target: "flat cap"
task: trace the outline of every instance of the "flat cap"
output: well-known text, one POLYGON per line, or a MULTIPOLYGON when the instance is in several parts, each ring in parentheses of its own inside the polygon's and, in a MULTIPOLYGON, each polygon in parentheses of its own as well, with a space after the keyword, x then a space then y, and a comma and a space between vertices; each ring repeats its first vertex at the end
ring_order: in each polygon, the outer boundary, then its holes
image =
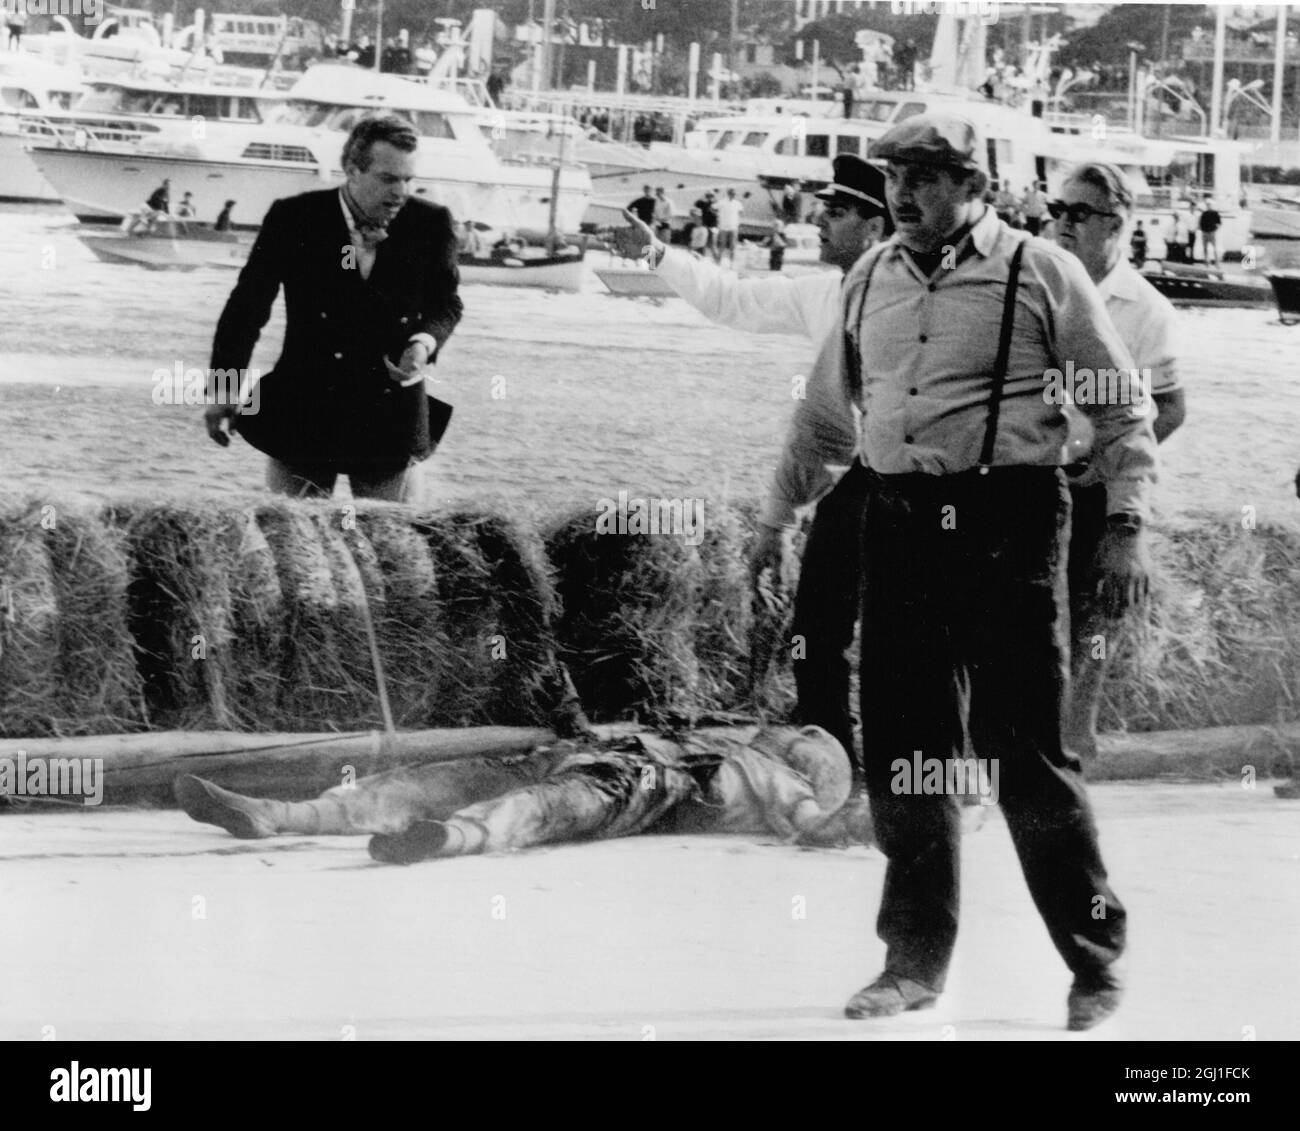
POLYGON ((915 115, 894 126, 871 147, 870 157, 903 162, 972 170, 978 168, 976 131, 972 123, 959 116, 941 113, 915 115))
POLYGON ((836 201, 873 209, 883 214, 887 211, 884 201, 884 175, 879 168, 852 154, 842 154, 833 159, 833 182, 814 194, 817 199, 829 202, 836 201))

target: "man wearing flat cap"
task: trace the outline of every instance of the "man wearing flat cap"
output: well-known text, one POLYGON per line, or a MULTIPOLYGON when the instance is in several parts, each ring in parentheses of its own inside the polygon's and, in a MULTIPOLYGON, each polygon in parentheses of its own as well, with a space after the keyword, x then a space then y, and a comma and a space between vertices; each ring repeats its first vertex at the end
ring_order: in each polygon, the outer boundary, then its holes
MULTIPOLYGON (((819 501, 802 560, 790 636, 803 639, 792 663, 798 694, 797 717, 801 723, 822 726, 849 752, 856 779, 862 778, 849 700, 850 665, 845 655, 852 642, 858 607, 861 569, 855 543, 861 523, 866 473, 851 457, 831 466, 807 464, 810 444, 792 431, 783 453, 762 517, 750 568, 755 584, 768 567, 781 579, 790 572, 790 543, 798 508, 819 501)), ((820 344, 842 334, 841 292, 843 276, 867 249, 892 231, 884 198, 884 177, 880 169, 853 155, 840 155, 833 162, 833 182, 815 195, 825 204, 819 223, 822 262, 839 270, 798 276, 740 280, 713 264, 664 245, 631 215, 624 213, 653 249, 652 263, 679 294, 711 320, 730 327, 760 333, 801 334, 820 344)), ((856 446, 857 414, 846 404, 827 426, 856 446)))
MULTIPOLYGON (((838 371, 837 397, 863 413, 859 452, 868 474, 860 678, 866 782, 887 870, 876 930, 887 946, 884 973, 850 1000, 845 1013, 853 1018, 886 1016, 932 1006, 943 989, 958 929, 960 796, 973 771, 994 782, 1032 896, 1074 979, 1067 1001, 1069 1029, 1088 1029, 1114 1012, 1123 993, 1117 963, 1125 943, 1125 910, 1108 884, 1079 762, 1061 747, 1061 716, 1067 677, 1064 566, 1070 502, 1060 457, 1067 430, 1059 396, 1064 372, 1117 370, 1106 403, 1080 404, 1096 429, 1095 457, 1108 484, 1108 527, 1097 556, 1102 597, 1119 610, 1144 599, 1149 569, 1143 529, 1156 462, 1149 400, 1084 268, 1074 255, 1002 223, 982 199, 987 182, 974 126, 959 117, 934 114, 911 117, 880 138, 871 155, 886 161, 886 195, 897 232, 858 261, 844 284, 845 324, 838 355, 818 358, 838 371), (968 732, 976 763, 963 757, 968 732)), ((817 457, 828 462, 849 452, 818 447, 817 457)))

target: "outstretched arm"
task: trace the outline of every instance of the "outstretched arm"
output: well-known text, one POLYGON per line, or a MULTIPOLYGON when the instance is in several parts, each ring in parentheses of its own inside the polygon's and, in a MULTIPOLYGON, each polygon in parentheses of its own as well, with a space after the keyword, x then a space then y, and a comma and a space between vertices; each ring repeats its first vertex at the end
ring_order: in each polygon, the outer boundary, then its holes
POLYGON ((797 334, 816 339, 823 325, 816 315, 835 303, 839 280, 831 274, 790 278, 781 276, 742 280, 713 263, 667 247, 654 234, 651 228, 629 211, 625 216, 643 240, 653 267, 689 303, 713 322, 748 332, 797 334))

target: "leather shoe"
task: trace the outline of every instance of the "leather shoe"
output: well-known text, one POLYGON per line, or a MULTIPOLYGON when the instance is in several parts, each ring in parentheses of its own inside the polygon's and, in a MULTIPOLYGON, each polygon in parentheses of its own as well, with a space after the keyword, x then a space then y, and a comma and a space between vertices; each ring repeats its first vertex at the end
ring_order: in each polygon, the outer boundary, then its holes
POLYGON ((858 1019, 893 1016, 904 1012, 932 1008, 938 999, 939 993, 922 983, 885 971, 873 982, 856 993, 845 1006, 845 1015, 851 1019, 858 1019))
POLYGON ((448 841, 448 826, 436 821, 421 820, 413 823, 403 832, 395 834, 378 834, 372 837, 368 846, 371 858, 382 863, 408 865, 437 857, 448 841))
POLYGON ((1067 1030, 1072 1031, 1084 1031, 1092 1028, 1109 1018, 1119 1007, 1123 994, 1123 987, 1117 983, 1107 984, 1081 984, 1076 980, 1070 991, 1067 1002, 1068 1012, 1067 1030))

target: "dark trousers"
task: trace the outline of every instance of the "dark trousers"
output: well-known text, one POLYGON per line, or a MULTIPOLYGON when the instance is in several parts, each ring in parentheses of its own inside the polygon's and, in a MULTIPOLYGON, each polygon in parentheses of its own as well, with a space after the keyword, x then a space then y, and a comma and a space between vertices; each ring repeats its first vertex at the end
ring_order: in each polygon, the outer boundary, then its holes
POLYGON ((1054 469, 1025 467, 949 476, 871 476, 863 527, 871 533, 865 558, 862 624, 861 701, 866 778, 878 841, 888 860, 877 931, 887 946, 886 970, 942 989, 958 930, 960 801, 949 792, 923 793, 900 772, 895 760, 962 758, 966 721, 975 756, 997 761, 997 792, 1029 890, 1057 948, 1077 978, 1102 982, 1125 943, 1125 911, 1108 884, 1078 761, 1062 750, 1060 727, 1066 680, 1064 625, 1065 551, 1070 504, 1063 474, 1054 469))
POLYGON ((832 491, 819 502, 803 554, 791 634, 802 639, 803 649, 796 651, 792 666, 798 692, 797 722, 821 726, 840 742, 849 756, 855 778, 862 778, 862 764, 854 739, 854 723, 850 709, 850 665, 847 654, 853 640, 860 604, 862 567, 860 549, 863 515, 869 472, 856 460, 832 491))
POLYGON ((1081 487, 1071 485, 1072 513, 1067 573, 1069 590, 1071 671, 1067 709, 1064 715, 1063 736, 1068 751, 1087 762, 1097 755, 1096 728, 1101 690, 1123 621, 1104 612, 1095 599, 1096 582, 1095 557, 1107 526, 1107 497, 1104 483, 1081 487))

